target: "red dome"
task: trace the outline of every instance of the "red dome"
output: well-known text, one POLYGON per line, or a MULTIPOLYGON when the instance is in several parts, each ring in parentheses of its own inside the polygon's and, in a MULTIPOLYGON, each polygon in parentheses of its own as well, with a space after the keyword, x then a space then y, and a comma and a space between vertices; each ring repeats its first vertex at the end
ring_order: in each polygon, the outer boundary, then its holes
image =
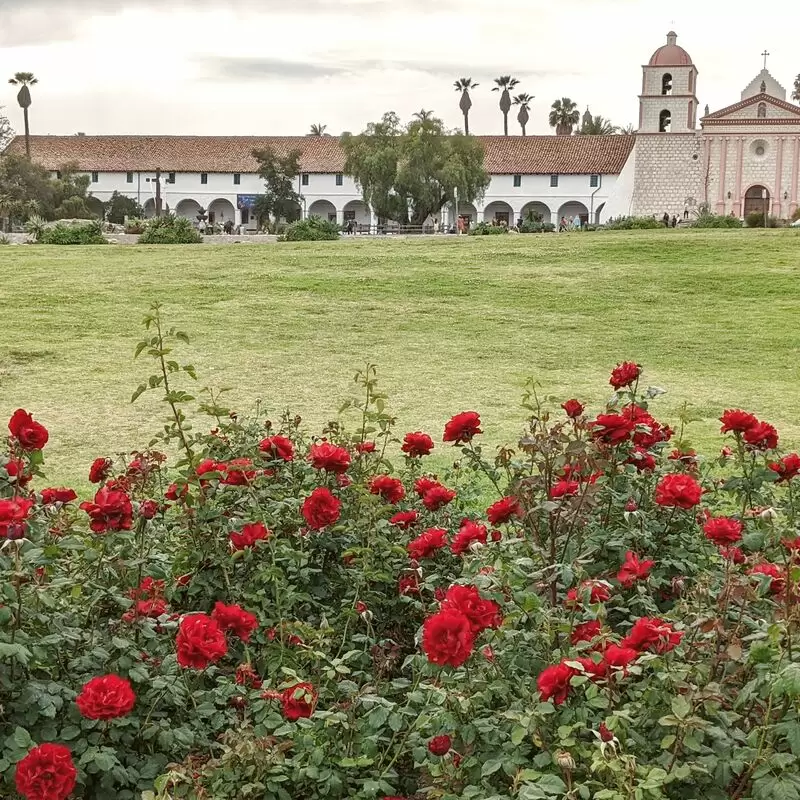
POLYGON ((691 66, 693 63, 691 58, 687 52, 681 47, 676 44, 677 34, 671 31, 667 36, 667 44, 656 50, 649 61, 649 66, 656 66, 660 67, 673 66, 691 66))

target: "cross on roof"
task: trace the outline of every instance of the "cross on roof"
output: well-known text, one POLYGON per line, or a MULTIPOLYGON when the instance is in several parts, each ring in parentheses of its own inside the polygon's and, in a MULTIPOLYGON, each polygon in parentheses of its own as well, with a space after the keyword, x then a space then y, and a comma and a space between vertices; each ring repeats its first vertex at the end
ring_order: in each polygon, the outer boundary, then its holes
POLYGON ((764 58, 764 68, 766 71, 767 65, 767 57, 771 54, 765 49, 763 53, 761 54, 764 58))

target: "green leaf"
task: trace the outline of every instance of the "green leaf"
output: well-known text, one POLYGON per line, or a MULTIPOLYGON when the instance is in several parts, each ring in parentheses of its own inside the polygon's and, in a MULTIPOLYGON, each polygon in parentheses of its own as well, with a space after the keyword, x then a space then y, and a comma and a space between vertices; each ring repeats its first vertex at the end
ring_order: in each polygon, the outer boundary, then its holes
POLYGON ((689 716, 691 712, 691 705, 684 696, 680 695, 672 699, 671 706, 673 713, 677 719, 682 720, 689 716))
POLYGON ((33 742, 30 735, 27 730, 21 727, 16 727, 15 731, 11 738, 13 742, 18 748, 26 750, 32 746, 33 742))
POLYGON ((492 759, 484 762, 481 769, 481 777, 487 777, 493 774, 499 770, 502 766, 502 760, 498 759, 492 759))

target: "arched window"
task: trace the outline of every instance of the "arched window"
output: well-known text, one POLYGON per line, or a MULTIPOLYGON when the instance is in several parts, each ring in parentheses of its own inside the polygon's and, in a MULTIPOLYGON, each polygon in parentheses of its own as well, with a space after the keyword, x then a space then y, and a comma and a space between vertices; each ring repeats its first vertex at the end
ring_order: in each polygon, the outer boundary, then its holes
POLYGON ((689 74, 689 81, 688 85, 689 91, 691 94, 694 90, 694 73, 692 70, 689 74))
POLYGON ((668 110, 664 110, 660 113, 659 120, 659 132, 670 132, 671 128, 671 112, 668 110))
POLYGON ((662 95, 671 95, 673 88, 672 83, 673 79, 671 74, 667 73, 662 76, 662 95))
POLYGON ((759 102, 757 110, 757 118, 766 118, 767 107, 765 102, 759 102))

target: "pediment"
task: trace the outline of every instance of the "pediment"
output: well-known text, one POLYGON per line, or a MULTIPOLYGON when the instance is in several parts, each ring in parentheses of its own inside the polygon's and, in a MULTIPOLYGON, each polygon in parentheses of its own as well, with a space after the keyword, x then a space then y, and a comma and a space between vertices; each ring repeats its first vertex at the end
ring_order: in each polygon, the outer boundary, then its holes
POLYGON ((800 124, 800 107, 765 93, 759 93, 703 117, 700 122, 704 125, 708 124, 733 123, 738 125, 751 123, 761 125, 773 123, 782 124, 789 122, 800 124), (763 104, 766 109, 766 116, 759 116, 759 107, 763 104))

